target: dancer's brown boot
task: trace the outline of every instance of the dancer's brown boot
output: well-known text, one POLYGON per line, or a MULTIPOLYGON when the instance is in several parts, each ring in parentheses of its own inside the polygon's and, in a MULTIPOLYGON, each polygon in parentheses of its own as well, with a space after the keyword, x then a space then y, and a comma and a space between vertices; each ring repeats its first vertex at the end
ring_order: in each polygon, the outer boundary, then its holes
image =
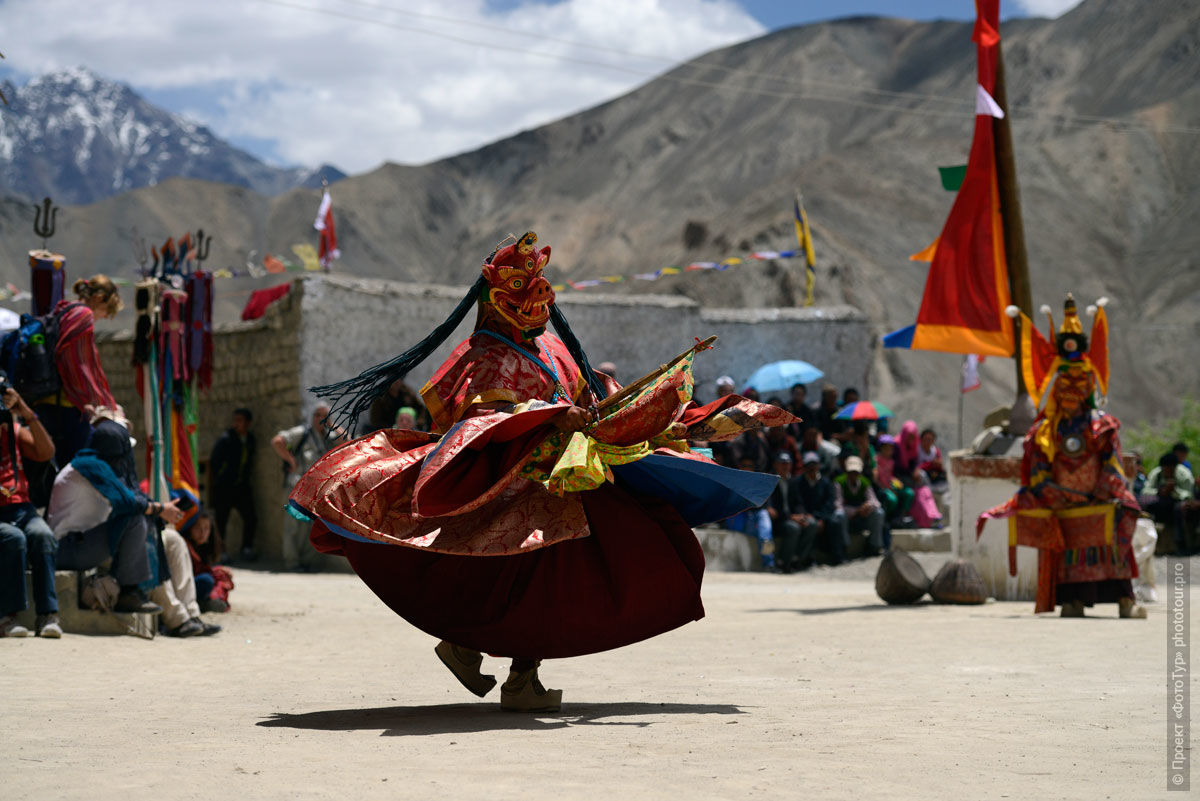
POLYGON ((1079 601, 1070 601, 1063 604, 1061 609, 1060 616, 1066 618, 1081 618, 1085 616, 1084 611, 1085 607, 1083 602, 1079 601))
POLYGON ((479 697, 483 697, 496 685, 497 681, 494 676, 480 673, 482 654, 471 649, 458 646, 443 640, 435 648, 435 652, 444 665, 449 669, 465 688, 479 697))
POLYGON ((1143 607, 1136 604, 1134 599, 1129 597, 1123 597, 1118 600, 1120 618, 1143 619, 1147 618, 1147 610, 1143 607))
POLYGON ((555 712, 561 710, 562 690, 547 690, 538 679, 536 667, 523 671, 511 670, 508 678, 501 688, 501 708, 507 711, 530 712, 555 712))

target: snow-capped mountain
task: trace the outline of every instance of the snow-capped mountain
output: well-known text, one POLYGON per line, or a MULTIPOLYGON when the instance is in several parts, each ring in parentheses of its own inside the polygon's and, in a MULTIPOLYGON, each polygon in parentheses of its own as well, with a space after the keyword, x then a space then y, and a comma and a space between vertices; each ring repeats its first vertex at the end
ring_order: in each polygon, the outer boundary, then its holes
POLYGON ((7 82, 0 89, 10 102, 7 107, 0 105, 0 191, 36 199, 47 195, 64 204, 82 204, 174 177, 190 177, 248 187, 265 194, 274 194, 298 186, 319 186, 322 174, 331 182, 345 176, 338 169, 326 166, 316 169, 274 167, 220 139, 206 127, 148 103, 126 84, 110 81, 83 67, 43 75, 18 88, 7 82))

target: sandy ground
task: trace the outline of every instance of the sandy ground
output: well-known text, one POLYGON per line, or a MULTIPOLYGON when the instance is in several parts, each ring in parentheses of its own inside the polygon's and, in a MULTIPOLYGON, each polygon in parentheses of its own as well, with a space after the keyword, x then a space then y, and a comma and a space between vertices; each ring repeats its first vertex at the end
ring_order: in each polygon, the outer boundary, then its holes
MULTIPOLYGON (((1166 608, 1151 605, 1149 621, 1117 621, 1115 606, 1098 608, 1092 620, 1034 617, 1031 603, 888 608, 874 596, 869 562, 841 570, 799 575, 709 574, 704 590, 707 619, 624 650, 543 665, 545 683, 566 690, 562 714, 531 716, 502 713, 496 695, 480 701, 463 690, 433 656, 433 640, 392 615, 354 576, 281 574, 239 569, 232 613, 212 617, 226 626, 216 637, 191 639, 65 636, 61 641, 0 640, 0 673, 3 677, 3 799, 612 798, 1000 799, 1142 799, 1186 796, 1166 793, 1166 608)), ((1200 586, 1191 592, 1192 620, 1200 619, 1200 586)))

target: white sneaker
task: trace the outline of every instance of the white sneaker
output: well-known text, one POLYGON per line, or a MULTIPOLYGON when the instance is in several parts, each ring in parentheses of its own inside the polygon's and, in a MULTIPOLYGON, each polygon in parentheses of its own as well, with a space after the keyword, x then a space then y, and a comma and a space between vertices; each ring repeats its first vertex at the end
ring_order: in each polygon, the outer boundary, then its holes
POLYGON ((61 638, 63 633, 58 615, 55 612, 47 615, 39 615, 36 620, 35 627, 37 636, 55 639, 61 638))
POLYGON ((25 637, 29 635, 29 630, 17 622, 15 615, 8 615, 0 619, 0 637, 25 637))

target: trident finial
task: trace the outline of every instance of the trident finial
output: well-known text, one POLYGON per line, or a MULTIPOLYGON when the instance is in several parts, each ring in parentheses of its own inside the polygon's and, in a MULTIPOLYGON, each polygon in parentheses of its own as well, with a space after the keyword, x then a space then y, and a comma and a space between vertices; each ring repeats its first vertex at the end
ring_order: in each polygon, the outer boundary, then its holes
POLYGON ((205 236, 203 228, 197 230, 195 244, 195 255, 194 259, 199 270, 201 263, 209 257, 212 235, 205 236))
POLYGON ((39 208, 35 203, 35 210, 34 233, 43 238, 43 249, 47 248, 47 240, 55 234, 56 215, 59 207, 52 207, 51 197, 46 197, 39 208))

